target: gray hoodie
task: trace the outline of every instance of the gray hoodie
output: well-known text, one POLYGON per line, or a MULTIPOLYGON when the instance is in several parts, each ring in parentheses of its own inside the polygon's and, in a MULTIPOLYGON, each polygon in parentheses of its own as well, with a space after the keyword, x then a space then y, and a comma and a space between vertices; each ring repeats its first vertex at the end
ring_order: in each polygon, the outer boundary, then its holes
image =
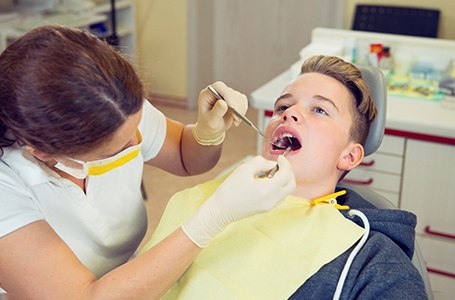
MULTIPOLYGON (((423 281, 418 271, 411 262, 414 251, 416 216, 411 213, 400 210, 378 209, 354 192, 347 189, 346 195, 337 198, 338 203, 350 206, 351 209, 356 209, 364 213, 370 224, 370 234, 367 241, 355 258, 350 268, 341 294, 340 299, 410 299, 414 300, 427 298, 423 281)), ((341 272, 351 252, 356 245, 323 267, 303 284, 289 299, 332 299, 341 272)), ((363 223, 359 217, 354 217, 353 221, 363 227, 363 223)), ((346 212, 342 213, 347 217, 346 212)))

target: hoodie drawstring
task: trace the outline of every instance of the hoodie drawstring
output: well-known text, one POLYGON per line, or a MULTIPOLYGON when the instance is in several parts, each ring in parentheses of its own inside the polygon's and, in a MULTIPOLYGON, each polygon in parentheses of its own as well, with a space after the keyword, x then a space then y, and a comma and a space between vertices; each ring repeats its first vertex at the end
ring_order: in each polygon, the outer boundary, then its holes
POLYGON ((348 258, 347 262, 346 262, 338 281, 336 289, 333 298, 335 300, 339 299, 348 273, 352 263, 355 257, 366 242, 369 235, 370 229, 370 225, 368 220, 366 216, 361 212, 354 209, 352 209, 347 212, 347 215, 351 218, 358 216, 362 220, 364 224, 365 232, 360 241, 351 253, 348 258))

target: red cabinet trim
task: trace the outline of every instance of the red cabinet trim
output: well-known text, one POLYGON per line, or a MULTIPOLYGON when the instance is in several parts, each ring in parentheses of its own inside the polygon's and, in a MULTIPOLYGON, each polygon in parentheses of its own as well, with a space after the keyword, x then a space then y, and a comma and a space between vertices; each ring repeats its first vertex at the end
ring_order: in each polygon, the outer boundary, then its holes
POLYGON ((444 144, 455 145, 455 138, 451 138, 439 136, 425 134, 392 129, 386 128, 385 130, 385 134, 391 135, 408 138, 427 141, 431 142, 440 143, 444 144))
POLYGON ((447 233, 436 231, 432 230, 428 224, 424 229, 425 233, 436 236, 443 237, 449 239, 455 240, 455 235, 454 235, 447 233))
POLYGON ((444 276, 452 278, 455 278, 455 274, 453 273, 448 272, 446 271, 435 269, 436 268, 427 267, 427 271, 431 273, 433 273, 444 276))

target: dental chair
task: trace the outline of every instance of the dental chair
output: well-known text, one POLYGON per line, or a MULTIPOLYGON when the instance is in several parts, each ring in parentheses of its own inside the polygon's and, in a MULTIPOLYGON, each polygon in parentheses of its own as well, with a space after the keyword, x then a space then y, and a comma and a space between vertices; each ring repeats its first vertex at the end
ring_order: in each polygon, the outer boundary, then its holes
MULTIPOLYGON (((374 122, 372 123, 367 140, 364 146, 365 156, 367 156, 375 152, 381 144, 384 132, 386 119, 386 102, 387 98, 386 81, 381 71, 374 67, 362 65, 356 65, 362 73, 363 78, 367 82, 369 86, 378 111, 378 114, 374 122)), ((383 209, 398 209, 390 201, 373 191, 363 187, 341 181, 338 185, 338 188, 344 189, 346 188, 355 192, 378 208, 383 209)), ((413 264, 419 271, 424 282, 427 295, 430 300, 434 299, 431 288, 426 265, 419 247, 416 240, 414 255, 412 259, 413 264)))

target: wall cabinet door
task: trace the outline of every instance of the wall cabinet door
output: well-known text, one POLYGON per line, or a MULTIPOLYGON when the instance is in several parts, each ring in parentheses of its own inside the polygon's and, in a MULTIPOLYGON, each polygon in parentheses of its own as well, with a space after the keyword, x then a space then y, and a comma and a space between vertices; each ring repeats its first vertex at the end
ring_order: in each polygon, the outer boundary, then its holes
POLYGON ((455 235, 455 147, 453 146, 408 139, 406 146, 402 185, 402 198, 401 208, 415 213, 418 217, 417 232, 423 233, 426 226, 430 226, 431 230, 448 234, 455 235))
POLYGON ((455 146, 419 141, 407 139, 402 183, 401 208, 417 214, 417 237, 426 262, 435 299, 453 299, 455 283, 455 258, 453 254, 455 250, 455 146))

